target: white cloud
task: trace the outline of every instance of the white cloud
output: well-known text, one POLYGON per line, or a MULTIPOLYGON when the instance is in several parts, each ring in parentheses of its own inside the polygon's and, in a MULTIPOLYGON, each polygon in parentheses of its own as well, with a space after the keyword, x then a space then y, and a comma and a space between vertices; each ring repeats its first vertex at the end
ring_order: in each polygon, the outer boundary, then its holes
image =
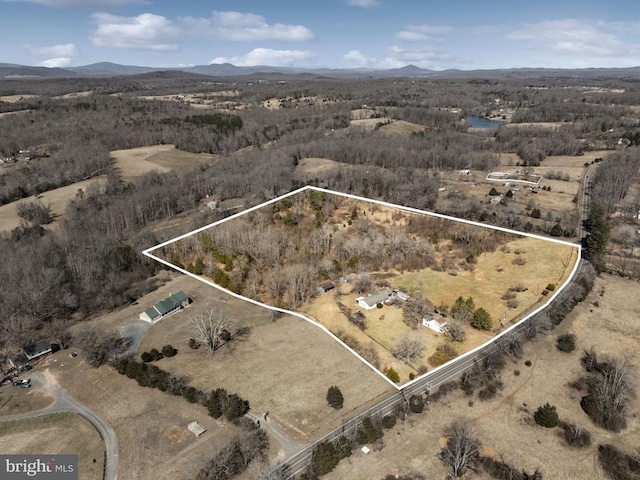
POLYGON ((193 17, 182 17, 177 20, 186 32, 205 34, 227 41, 288 41, 297 42, 313 40, 314 36, 313 32, 305 26, 275 23, 270 25, 263 16, 246 12, 223 11, 213 11, 211 18, 193 17))
POLYGON ((71 65, 73 59, 69 57, 57 57, 55 58, 48 59, 39 63, 40 67, 41 66, 52 68, 63 68, 71 65))
POLYGON ((366 67, 369 63, 369 59, 358 50, 350 50, 347 54, 343 55, 343 59, 345 59, 350 65, 358 67, 366 67))
POLYGON ((213 59, 210 63, 218 64, 223 63, 230 63, 237 66, 253 66, 258 65, 281 66, 291 66, 301 60, 305 60, 313 57, 312 53, 308 51, 294 50, 277 50, 265 48, 257 48, 244 55, 231 57, 218 57, 213 59))
POLYGON ((61 44, 50 46, 38 47, 30 45, 24 45, 23 47, 28 54, 33 55, 49 56, 60 57, 74 57, 80 54, 75 44, 70 43, 68 44, 61 44))
MULTIPOLYGON (((534 24, 526 24, 510 34, 510 38, 518 40, 535 40, 537 48, 546 47, 557 53, 572 55, 579 55, 603 57, 615 57, 628 55, 639 52, 639 46, 621 42, 615 34, 605 31, 610 28, 614 29, 621 26, 618 21, 608 25, 604 22, 595 23, 588 21, 582 21, 571 19, 557 20, 544 21, 534 24)), ((632 22, 623 25, 631 29, 632 22)))
POLYGON ((385 56, 381 58, 371 57, 367 57, 358 50, 351 50, 347 54, 343 55, 343 59, 349 62, 350 66, 357 65, 355 66, 381 69, 387 69, 400 68, 411 64, 422 68, 431 69, 443 69, 453 58, 446 53, 434 48, 426 47, 422 48, 406 49, 399 46, 391 46, 385 51, 385 56))
POLYGON ((408 25, 405 30, 400 31, 396 35, 396 39, 403 41, 423 41, 432 39, 434 35, 449 33, 454 31, 453 27, 442 25, 408 25))
POLYGON ((364 8, 375 8, 381 6, 382 4, 380 1, 376 0, 346 0, 347 5, 352 6, 354 6, 364 8))
POLYGON ((6 3, 12 2, 19 2, 36 4, 51 7, 118 7, 128 5, 150 4, 150 2, 146 0, 0 0, 6 3))
POLYGON ((134 17, 125 17, 117 16, 106 13, 94 13, 91 18, 98 25, 90 39, 93 44, 100 47, 112 47, 126 49, 151 50, 158 51, 172 51, 177 50, 177 44, 170 42, 180 30, 172 22, 165 17, 149 13, 144 13, 134 17))

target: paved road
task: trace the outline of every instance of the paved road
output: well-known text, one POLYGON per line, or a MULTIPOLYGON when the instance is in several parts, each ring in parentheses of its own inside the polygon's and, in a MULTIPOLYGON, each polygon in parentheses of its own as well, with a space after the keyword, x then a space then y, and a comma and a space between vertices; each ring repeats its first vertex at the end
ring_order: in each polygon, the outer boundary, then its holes
POLYGON ((4 422, 28 419, 44 416, 57 413, 74 413, 82 416, 95 426, 103 440, 105 445, 106 455, 105 480, 117 480, 118 460, 118 447, 115 433, 104 419, 104 418, 85 406, 75 400, 64 390, 55 384, 46 372, 33 372, 29 375, 32 381, 33 388, 41 388, 45 391, 54 399, 54 403, 48 407, 40 410, 18 414, 0 416, 0 422, 4 422))

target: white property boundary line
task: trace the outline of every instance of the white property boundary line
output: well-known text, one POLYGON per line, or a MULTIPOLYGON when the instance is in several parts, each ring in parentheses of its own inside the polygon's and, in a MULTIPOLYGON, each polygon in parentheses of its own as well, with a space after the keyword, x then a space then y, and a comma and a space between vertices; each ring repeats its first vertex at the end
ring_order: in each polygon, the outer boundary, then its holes
POLYGON ((481 223, 385 202, 312 186, 306 186, 281 196, 174 238, 147 249, 141 253, 171 268, 206 284, 236 298, 267 309, 294 316, 306 321, 319 328, 345 348, 388 383, 399 391, 430 375, 444 367, 463 359, 503 337, 531 317, 544 309, 560 294, 573 278, 579 267, 581 256, 581 245, 573 243, 496 226, 488 225, 481 223), (391 381, 387 376, 361 356, 323 325, 297 312, 272 306, 230 291, 200 276, 196 275, 165 260, 156 256, 152 252, 163 247, 249 213, 308 190, 312 190, 365 202, 371 203, 416 214, 429 216, 504 232, 523 237, 528 237, 573 247, 577 249, 578 257, 573 270, 568 278, 544 304, 515 324, 483 344, 444 364, 400 386, 391 381))

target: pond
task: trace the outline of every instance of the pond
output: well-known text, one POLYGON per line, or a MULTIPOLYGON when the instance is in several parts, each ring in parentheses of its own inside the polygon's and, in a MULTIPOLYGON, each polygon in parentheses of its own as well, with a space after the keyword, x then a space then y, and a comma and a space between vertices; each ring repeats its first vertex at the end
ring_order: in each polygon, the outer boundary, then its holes
POLYGON ((497 129, 501 124, 501 122, 489 119, 485 117, 473 115, 467 115, 466 119, 469 123, 470 128, 491 129, 497 129))

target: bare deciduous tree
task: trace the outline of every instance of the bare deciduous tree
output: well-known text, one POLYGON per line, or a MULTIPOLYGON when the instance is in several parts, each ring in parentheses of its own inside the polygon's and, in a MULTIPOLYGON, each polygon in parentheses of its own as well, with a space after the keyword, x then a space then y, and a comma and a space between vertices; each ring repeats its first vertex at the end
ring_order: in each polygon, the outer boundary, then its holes
POLYGON ((424 351, 426 344, 425 340, 421 334, 413 332, 406 332, 400 336, 393 349, 393 355, 409 364, 412 364, 421 357, 424 351))
POLYGON ((227 311, 211 309, 209 312, 193 316, 190 319, 194 327, 195 338, 208 347, 211 353, 215 352, 220 346, 232 338, 236 327, 236 322, 227 311))
POLYGON ((466 338, 466 332, 462 322, 457 320, 453 320, 448 322, 443 331, 445 336, 452 341, 457 342, 463 342, 466 338))
POLYGON ((446 433, 447 439, 447 446, 444 452, 444 461, 452 466, 453 471, 452 478, 460 477, 467 468, 475 468, 474 464, 479 455, 479 444, 477 440, 473 438, 470 426, 466 423, 458 421, 449 427, 446 433))

